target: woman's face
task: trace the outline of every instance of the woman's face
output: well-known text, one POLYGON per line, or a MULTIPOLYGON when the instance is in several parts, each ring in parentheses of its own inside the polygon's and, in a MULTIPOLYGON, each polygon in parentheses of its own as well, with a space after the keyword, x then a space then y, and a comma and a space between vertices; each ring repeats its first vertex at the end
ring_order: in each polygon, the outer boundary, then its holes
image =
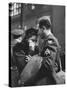
POLYGON ((30 49, 34 51, 35 50, 35 46, 37 46, 37 37, 35 36, 33 36, 28 39, 30 49))

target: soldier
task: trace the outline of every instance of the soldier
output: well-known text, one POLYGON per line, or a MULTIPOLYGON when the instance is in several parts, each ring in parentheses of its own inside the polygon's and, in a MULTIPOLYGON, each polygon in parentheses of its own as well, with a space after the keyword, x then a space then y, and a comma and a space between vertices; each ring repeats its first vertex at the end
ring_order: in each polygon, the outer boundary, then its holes
POLYGON ((13 48, 14 48, 16 44, 21 43, 22 39, 23 40, 25 33, 22 29, 15 29, 11 31, 11 44, 10 42, 11 46, 11 61, 12 65, 15 65, 15 62, 13 54, 13 48))
POLYGON ((51 31, 51 24, 50 19, 45 16, 45 17, 39 19, 38 27, 39 27, 38 37, 39 47, 40 56, 42 57, 43 61, 42 60, 42 65, 44 69, 44 73, 46 74, 46 78, 47 77, 49 82, 47 82, 47 79, 45 83, 44 82, 44 80, 42 84, 42 82, 42 81, 38 84, 40 85, 41 84, 42 85, 43 84, 51 84, 50 80, 51 82, 51 79, 53 79, 52 84, 60 83, 64 83, 62 81, 60 82, 57 77, 56 74, 57 73, 62 69, 61 65, 60 54, 60 47, 59 43, 57 39, 53 34, 51 31))
POLYGON ((17 85, 18 76, 18 72, 15 59, 14 56, 13 49, 17 43, 20 43, 22 41, 24 33, 22 29, 15 29, 10 32, 11 33, 11 37, 10 48, 10 53, 11 57, 10 55, 11 58, 9 67, 11 72, 11 85, 12 87, 16 87, 17 85))

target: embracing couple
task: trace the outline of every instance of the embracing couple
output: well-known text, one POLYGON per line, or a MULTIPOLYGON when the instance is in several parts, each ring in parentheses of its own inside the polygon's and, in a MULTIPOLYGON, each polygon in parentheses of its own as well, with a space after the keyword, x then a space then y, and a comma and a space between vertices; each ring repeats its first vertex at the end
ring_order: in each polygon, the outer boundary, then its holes
POLYGON ((51 23, 49 19, 47 18, 42 18, 40 19, 39 20, 39 21, 37 25, 38 29, 31 28, 26 31, 25 36, 25 37, 21 43, 16 45, 14 48, 14 55, 16 59, 18 69, 20 74, 19 75, 18 85, 20 86, 24 86, 39 85, 46 85, 55 84, 64 83, 62 79, 60 83, 60 79, 59 81, 58 78, 56 74, 62 69, 61 65, 60 54, 60 46, 58 41, 51 31, 51 23))

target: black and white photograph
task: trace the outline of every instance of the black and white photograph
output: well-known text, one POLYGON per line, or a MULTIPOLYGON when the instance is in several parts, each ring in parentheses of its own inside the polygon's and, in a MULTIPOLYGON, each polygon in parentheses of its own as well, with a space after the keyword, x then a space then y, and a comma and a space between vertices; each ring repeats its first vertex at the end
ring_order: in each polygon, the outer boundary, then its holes
POLYGON ((10 2, 11 3, 8 3, 9 10, 8 8, 9 16, 8 14, 9 20, 9 86, 12 87, 18 87, 39 86, 56 85, 60 85, 65 84, 65 71, 66 73, 65 64, 65 17, 65 6, 63 5, 56 5, 42 4, 26 3, 10 2))

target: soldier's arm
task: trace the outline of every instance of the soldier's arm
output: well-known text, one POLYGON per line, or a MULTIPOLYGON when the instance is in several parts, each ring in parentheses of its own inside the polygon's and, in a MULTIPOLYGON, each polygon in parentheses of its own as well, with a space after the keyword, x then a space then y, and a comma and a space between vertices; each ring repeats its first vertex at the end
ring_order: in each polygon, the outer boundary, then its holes
POLYGON ((53 71, 53 66, 55 62, 57 51, 58 47, 57 49, 57 43, 56 42, 52 40, 48 40, 45 46, 44 50, 43 54, 44 53, 43 59, 43 63, 46 69, 50 71, 53 71))

